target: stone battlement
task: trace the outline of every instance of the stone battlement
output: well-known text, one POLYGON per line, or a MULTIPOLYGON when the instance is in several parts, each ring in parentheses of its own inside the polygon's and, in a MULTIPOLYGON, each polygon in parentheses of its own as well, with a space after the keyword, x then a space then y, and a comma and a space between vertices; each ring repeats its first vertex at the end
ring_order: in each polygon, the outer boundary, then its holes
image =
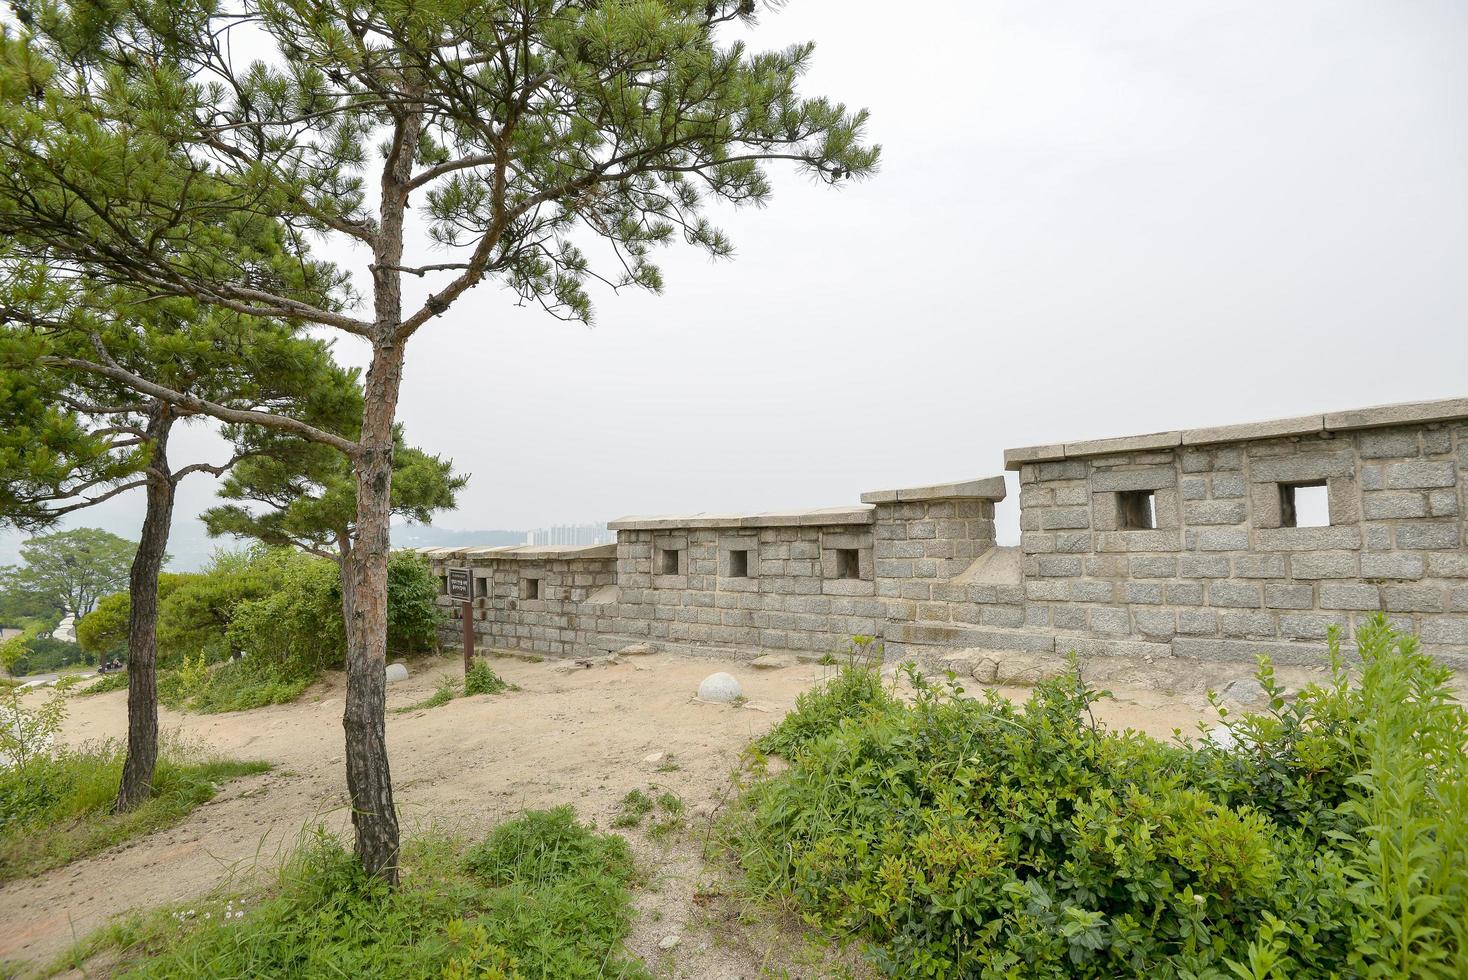
POLYGON ((610 523, 618 544, 585 548, 423 549, 442 577, 450 565, 474 568, 476 629, 490 647, 570 656, 634 643, 738 656, 775 650, 815 656, 844 649, 853 634, 879 638, 892 655, 938 655, 960 649, 1246 660, 1265 652, 1280 662, 1323 663, 1328 628, 1350 629, 1378 610, 1420 635, 1427 649, 1454 666, 1468 666, 1468 398, 1008 450, 1003 462, 1020 477, 1021 543, 1017 549, 994 546, 994 505, 1006 495, 1002 476, 862 494, 860 505, 803 511, 623 518, 610 523))

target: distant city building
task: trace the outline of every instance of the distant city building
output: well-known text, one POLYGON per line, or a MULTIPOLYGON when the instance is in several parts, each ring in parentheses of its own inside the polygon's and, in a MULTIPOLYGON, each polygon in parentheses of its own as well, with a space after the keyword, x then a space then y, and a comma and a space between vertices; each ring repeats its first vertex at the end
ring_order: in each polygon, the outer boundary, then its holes
POLYGON ((616 543, 616 533, 607 529, 605 525, 589 524, 580 525, 559 525, 527 531, 526 544, 533 546, 565 545, 570 546, 616 543))

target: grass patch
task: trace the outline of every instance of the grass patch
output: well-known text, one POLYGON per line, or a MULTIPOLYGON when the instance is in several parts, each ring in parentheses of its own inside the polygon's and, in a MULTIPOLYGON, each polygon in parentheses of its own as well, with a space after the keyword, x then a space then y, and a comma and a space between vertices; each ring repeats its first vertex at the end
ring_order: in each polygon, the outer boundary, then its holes
POLYGON ((1360 681, 1345 670, 1335 637, 1328 680, 1286 700, 1264 661, 1257 676, 1271 698, 1264 713, 1225 721, 1234 747, 1211 741, 1167 743, 1096 727, 1088 708, 1105 693, 1089 690, 1075 674, 1041 684, 1022 708, 991 693, 973 700, 908 670, 916 692, 911 704, 891 696, 874 672, 847 668, 756 745, 752 780, 720 829, 754 896, 782 902, 831 936, 857 939, 878 971, 891 976, 1254 978, 1349 976, 1468 977, 1468 716, 1446 687, 1451 675, 1378 616, 1359 631, 1360 681), (760 750, 781 752, 792 765, 776 775, 763 768, 760 750))
POLYGON ((462 685, 454 678, 448 675, 442 678, 434 693, 424 700, 394 710, 395 714, 400 714, 439 707, 449 703, 456 698, 480 695, 491 695, 521 689, 516 685, 506 682, 481 659, 471 667, 462 685))
POLYGON ((123 919, 93 936, 57 966, 71 966, 104 952, 121 958, 113 973, 131 977, 256 977, 559 978, 646 978, 649 974, 621 948, 631 921, 629 887, 636 873, 626 843, 618 836, 597 834, 578 822, 571 807, 528 813, 495 829, 485 841, 466 850, 449 838, 429 837, 406 843, 400 887, 391 891, 365 876, 349 850, 322 831, 296 853, 272 887, 260 895, 230 895, 123 919))
POLYGON ((0 882, 32 876, 173 824, 218 793, 221 784, 231 779, 269 770, 269 763, 206 756, 173 740, 165 740, 160 747, 152 798, 131 813, 111 814, 124 760, 124 746, 114 741, 58 751, 32 759, 24 768, 0 769, 0 882))
POLYGON ((128 686, 128 676, 125 670, 103 676, 94 683, 73 692, 75 696, 91 696, 118 690, 125 690, 128 686))
POLYGON ((653 810, 655 805, 654 800, 640 789, 635 789, 628 792, 620 803, 618 809, 611 822, 611 826, 615 828, 628 828, 638 826, 645 816, 653 810))

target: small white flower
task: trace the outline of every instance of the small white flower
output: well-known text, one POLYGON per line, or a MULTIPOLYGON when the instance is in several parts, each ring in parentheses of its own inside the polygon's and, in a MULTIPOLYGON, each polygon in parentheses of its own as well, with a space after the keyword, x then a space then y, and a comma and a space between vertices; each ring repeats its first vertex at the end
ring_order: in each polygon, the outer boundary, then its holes
POLYGON ((1206 900, 1205 896, 1199 894, 1195 894, 1193 898, 1195 902, 1200 905, 1205 904, 1206 900))

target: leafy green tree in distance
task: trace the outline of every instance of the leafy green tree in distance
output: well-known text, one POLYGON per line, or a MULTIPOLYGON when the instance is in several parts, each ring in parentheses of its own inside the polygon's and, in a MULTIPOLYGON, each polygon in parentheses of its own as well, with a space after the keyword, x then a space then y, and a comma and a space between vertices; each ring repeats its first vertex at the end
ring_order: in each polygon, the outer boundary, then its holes
POLYGON ((80 528, 30 538, 20 546, 22 564, 0 569, 5 591, 33 597, 59 612, 69 611, 80 617, 91 611, 101 597, 126 587, 137 544, 99 528, 80 528))
POLYGON ((26 241, 58 269, 257 316, 283 317, 361 337, 370 350, 359 433, 353 439, 313 426, 283 411, 228 418, 206 398, 112 363, 101 352, 69 362, 192 410, 247 423, 253 421, 336 447, 352 461, 358 512, 343 587, 354 594, 348 627, 346 765, 358 857, 372 874, 395 881, 398 826, 384 735, 387 570, 395 417, 408 342, 468 291, 487 279, 558 316, 591 321, 590 279, 612 286, 660 290, 652 249, 680 239, 719 258, 733 253, 728 238, 703 215, 708 200, 760 206, 770 197, 769 162, 789 162, 829 185, 875 171, 878 149, 863 143, 866 114, 796 91, 813 45, 755 54, 724 30, 753 26, 760 9, 754 0, 650 0, 585 4, 568 0, 143 0, 110 6, 60 0, 17 6, 17 24, 0 37, 0 235, 26 241), (238 267, 233 224, 261 216, 280 221, 284 246, 331 240, 368 258, 338 303, 286 280, 257 281, 238 267), (427 232, 432 255, 408 255, 410 224, 427 232), (424 287, 405 298, 404 276, 424 287))

